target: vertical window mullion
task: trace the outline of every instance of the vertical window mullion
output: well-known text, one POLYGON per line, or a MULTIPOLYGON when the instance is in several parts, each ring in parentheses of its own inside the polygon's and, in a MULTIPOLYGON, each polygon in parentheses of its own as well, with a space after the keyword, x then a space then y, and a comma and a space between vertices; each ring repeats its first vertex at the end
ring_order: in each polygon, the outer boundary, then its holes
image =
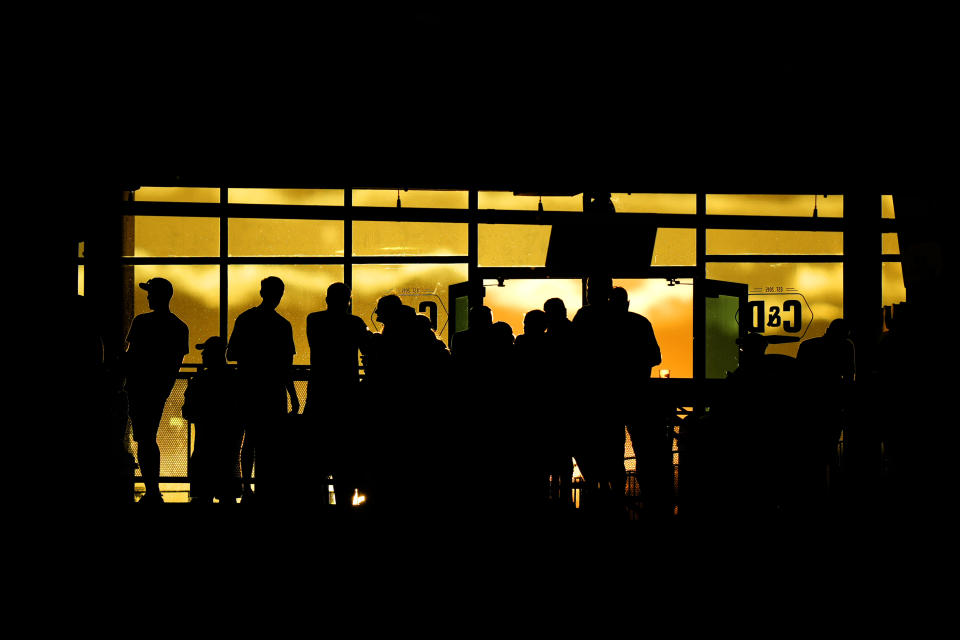
POLYGON ((220 200, 221 210, 219 218, 220 222, 220 249, 219 253, 220 287, 220 299, 219 322, 220 335, 223 339, 228 339, 228 273, 227 258, 229 254, 228 231, 228 210, 226 206, 228 202, 228 187, 220 187, 220 200))

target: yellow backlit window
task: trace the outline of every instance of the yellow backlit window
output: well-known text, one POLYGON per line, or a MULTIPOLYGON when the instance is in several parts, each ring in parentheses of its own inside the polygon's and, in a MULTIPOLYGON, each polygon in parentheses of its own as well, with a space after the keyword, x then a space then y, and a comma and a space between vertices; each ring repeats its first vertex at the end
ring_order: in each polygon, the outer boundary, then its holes
MULTIPOLYGON (((842 263, 706 263, 706 278, 747 284, 750 301, 763 302, 763 314, 759 317, 765 335, 790 336, 805 339, 822 335, 832 320, 843 317, 843 272, 842 263), (796 321, 800 324, 800 331, 787 331, 795 327, 791 323, 796 321)), ((799 342, 769 345, 766 353, 782 353, 796 357, 799 342)))
POLYGON ((400 199, 402 208, 433 208, 466 209, 468 205, 468 195, 466 191, 445 191, 401 190, 380 190, 356 189, 352 192, 353 206, 358 207, 396 207, 398 195, 400 199))
POLYGON ((696 194, 642 193, 613 193, 610 198, 617 212, 655 213, 674 214, 694 214, 696 210, 696 194))
POLYGON ((151 278, 160 277, 167 279, 172 284, 174 293, 170 303, 170 310, 188 325, 190 351, 183 362, 200 362, 200 353, 193 346, 212 336, 219 335, 220 291, 220 271, 217 265, 137 265, 133 268, 133 277, 128 294, 134 302, 134 314, 140 314, 149 311, 147 300, 147 293, 136 285, 151 278))
POLYGON ((396 265, 384 264, 380 265, 358 265, 353 267, 353 313, 364 319, 371 331, 378 331, 382 328, 376 321, 374 310, 380 297, 390 294, 397 294, 405 304, 413 308, 418 314, 429 316, 434 313, 437 324, 436 335, 446 343, 448 332, 448 286, 467 280, 467 264, 410 264, 396 265))
POLYGON ((906 294, 901 263, 895 262, 884 262, 882 265, 882 306, 888 306, 906 301, 906 294))
POLYGON ((277 311, 292 324, 296 351, 293 364, 304 365, 309 364, 309 349, 306 336, 306 315, 326 308, 325 299, 327 287, 334 282, 343 282, 343 266, 332 265, 232 265, 228 267, 228 329, 232 331, 237 315, 246 310, 261 303, 259 293, 261 281, 268 276, 278 276, 284 283, 284 293, 277 311))
POLYGON ((709 229, 706 235, 706 254, 751 255, 782 254, 843 255, 842 232, 825 232, 709 229))
POLYGON ((285 220, 243 219, 237 218, 228 221, 228 234, 229 256, 305 256, 328 257, 344 256, 344 222, 337 220, 285 220))
POLYGON ((502 266, 507 267, 541 267, 545 265, 551 230, 551 225, 521 225, 507 224, 501 225, 479 224, 478 229, 478 265, 482 267, 502 266))
POLYGON ((242 188, 229 188, 228 193, 228 202, 242 204, 273 204, 296 205, 325 206, 342 206, 344 202, 344 191, 340 189, 264 189, 242 188))
POLYGON ((126 246, 125 257, 157 257, 213 257, 219 255, 220 230, 219 219, 215 218, 152 216, 124 216, 125 237, 134 239, 133 246, 126 246))
POLYGON ((843 195, 837 195, 800 195, 775 195, 771 194, 753 195, 731 194, 706 194, 706 213, 720 215, 752 215, 777 216, 812 217, 815 204, 818 211, 818 217, 827 218, 839 218, 843 216, 843 195))
POLYGON ((882 254, 888 254, 895 255, 900 253, 897 233, 884 233, 882 236, 882 254))
MULTIPOLYGON (((478 196, 478 209, 489 209, 532 211, 537 211, 541 198, 535 195, 515 195, 511 192, 491 191, 479 191, 478 196)), ((545 211, 583 211, 583 198, 581 193, 573 196, 542 196, 542 204, 545 211)))
POLYGON ((353 254, 359 256, 427 256, 466 255, 468 251, 468 229, 466 224, 447 223, 353 221, 353 254))
POLYGON ((881 212, 882 218, 889 219, 895 219, 894 200, 892 195, 883 195, 881 198, 881 212))
POLYGON ((651 262, 652 266, 692 266, 696 264, 696 229, 658 228, 651 262))
POLYGON ((205 203, 220 203, 220 189, 216 188, 172 187, 142 187, 133 193, 135 201, 162 202, 205 203))

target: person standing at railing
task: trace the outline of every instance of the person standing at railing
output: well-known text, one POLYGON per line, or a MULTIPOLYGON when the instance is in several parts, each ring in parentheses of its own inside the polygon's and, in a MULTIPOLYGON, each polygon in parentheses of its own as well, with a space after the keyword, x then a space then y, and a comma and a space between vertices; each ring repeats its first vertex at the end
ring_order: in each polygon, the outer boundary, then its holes
POLYGON ((277 449, 274 445, 287 408, 288 394, 293 414, 299 413, 300 404, 293 385, 292 366, 295 349, 291 323, 276 311, 284 292, 284 283, 279 277, 271 276, 261 280, 261 304, 243 312, 238 316, 228 344, 227 359, 237 362, 245 411, 244 438, 241 453, 241 466, 243 481, 243 502, 249 502, 254 494, 252 487, 252 474, 258 446, 264 445, 258 470, 258 491, 263 488, 263 480, 267 479, 276 462, 277 449))
POLYGON ((173 293, 172 283, 163 278, 152 278, 138 286, 146 291, 150 312, 136 316, 131 324, 126 340, 127 348, 122 358, 134 440, 137 444, 137 459, 145 487, 145 494, 140 501, 147 504, 164 502, 159 487, 160 465, 160 453, 157 436, 166 401, 173 388, 184 357, 189 351, 188 328, 169 308, 173 293))
POLYGON ((668 426, 668 417, 662 406, 650 393, 651 368, 661 363, 661 352, 651 322, 640 314, 629 311, 630 302, 627 291, 621 287, 614 287, 609 295, 614 331, 621 343, 613 374, 614 382, 613 403, 630 436, 636 460, 636 477, 646 515, 663 515, 672 512, 672 434, 668 426))
POLYGON ((310 313, 306 320, 306 330, 310 353, 310 370, 304 414, 313 426, 311 436, 317 446, 318 487, 322 500, 326 500, 327 475, 333 474, 337 510, 342 513, 351 509, 354 490, 362 484, 359 473, 361 435, 356 428, 357 421, 351 419, 359 404, 359 353, 367 353, 372 334, 360 317, 351 314, 351 293, 346 284, 338 282, 328 286, 326 297, 326 310, 310 313))
MULTIPOLYGON (((572 398, 576 392, 573 332, 571 321, 567 318, 567 310, 561 298, 551 298, 544 302, 543 309, 545 314, 548 363, 545 368, 547 393, 554 398, 572 398)), ((550 481, 550 498, 562 508, 571 506, 572 495, 571 490, 574 449, 572 441, 573 429, 576 423, 566 406, 559 402, 547 402, 544 407, 544 421, 547 426, 545 447, 546 468, 550 481)))
POLYGON ((238 467, 243 431, 238 410, 238 390, 236 372, 227 366, 225 355, 227 343, 221 336, 214 336, 195 346, 202 352, 202 368, 190 381, 184 394, 183 417, 196 426, 196 433, 190 467, 192 502, 209 503, 216 497, 222 504, 235 503, 240 494, 238 467))

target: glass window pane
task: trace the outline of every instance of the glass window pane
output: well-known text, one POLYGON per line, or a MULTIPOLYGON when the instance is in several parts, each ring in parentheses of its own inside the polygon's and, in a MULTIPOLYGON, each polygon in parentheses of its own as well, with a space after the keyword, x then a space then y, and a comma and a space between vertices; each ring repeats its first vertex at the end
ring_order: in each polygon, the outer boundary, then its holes
POLYGON ((435 305, 437 316, 437 336, 446 343, 448 332, 447 324, 449 304, 448 299, 448 287, 452 284, 467 281, 467 264, 417 264, 395 265, 379 265, 358 265, 353 267, 353 313, 363 318, 372 331, 379 331, 381 327, 375 320, 374 310, 380 297, 390 294, 397 294, 406 305, 411 306, 422 315, 430 315, 430 310, 435 305))
POLYGON ((652 266, 696 266, 696 229, 658 228, 651 262, 652 266))
POLYGON ((749 255, 782 254, 843 255, 843 241, 842 232, 781 231, 763 230, 742 230, 708 229, 706 236, 706 253, 714 255, 749 255))
POLYGON ((696 210, 696 194, 641 193, 612 193, 611 199, 617 212, 657 213, 676 214, 694 214, 696 210))
POLYGON ((353 252, 355 256, 425 256, 468 255, 468 224, 445 223, 358 221, 353 221, 353 252))
POLYGON ((78 265, 78 295, 84 295, 84 265, 78 265))
MULTIPOLYGON (((757 324, 762 325, 764 334, 804 339, 821 336, 832 320, 843 316, 843 272, 842 263, 706 263, 706 278, 748 284, 749 301, 763 304, 762 313, 754 312, 757 324)), ((799 342, 769 345, 766 353, 782 353, 796 357, 799 342)), ((741 316, 741 322, 751 320, 741 316)))
POLYGON ((306 317, 310 312, 326 309, 325 299, 327 287, 334 282, 343 282, 344 268, 338 265, 229 265, 228 270, 228 329, 231 334, 237 317, 242 312, 261 303, 259 292, 261 280, 269 276, 279 277, 284 283, 284 294, 276 311, 292 324, 296 352, 293 364, 309 365, 309 349, 306 336, 306 317))
POLYGON ((548 225, 520 225, 506 224, 500 225, 478 224, 478 265, 484 267, 500 266, 509 267, 544 267, 552 227, 548 225))
MULTIPOLYGON (((433 208, 466 209, 468 205, 468 193, 464 191, 442 191, 404 190, 400 189, 399 194, 402 208, 433 208)), ((353 206, 360 207, 397 207, 398 190, 381 190, 357 189, 352 192, 353 206)))
POLYGON ((504 281, 504 286, 500 287, 494 282, 485 282, 485 295, 483 304, 491 308, 494 322, 503 321, 508 323, 512 328, 515 336, 523 334, 523 318, 528 311, 535 309, 542 309, 545 301, 554 297, 562 299, 567 310, 568 317, 571 321, 582 305, 582 281, 578 279, 510 279, 504 281))
POLYGON ((241 188, 228 188, 228 202, 242 204, 277 204, 323 206, 344 206, 344 191, 340 189, 263 189, 241 188))
POLYGON ((219 255, 219 218, 155 216, 124 216, 125 234, 134 238, 132 256, 127 242, 124 257, 215 257, 219 255))
POLYGON ((906 293, 902 269, 902 264, 898 262, 883 262, 882 267, 882 306, 888 306, 906 301, 906 293))
POLYGON ((213 203, 220 203, 220 188, 168 187, 142 187, 134 192, 134 199, 138 201, 165 202, 213 203))
POLYGON ((895 214, 893 196, 891 195, 883 195, 881 198, 882 207, 881 205, 882 218, 891 219, 895 219, 895 214))
POLYGON ((839 218, 843 216, 843 195, 818 195, 815 202, 815 195, 791 195, 769 194, 756 195, 736 194, 706 194, 706 213, 722 215, 750 215, 812 217, 815 204, 820 218, 839 218))
MULTIPOLYGON (((478 209, 488 209, 537 211, 541 198, 535 195, 516 195, 508 191, 479 191, 478 196, 478 209)), ((542 203, 545 211, 583 211, 583 197, 581 193, 573 196, 542 196, 542 203)))
POLYGON ((170 281, 174 291, 170 304, 170 310, 188 326, 190 351, 184 359, 184 363, 197 363, 201 362, 200 353, 194 346, 212 336, 219 335, 220 291, 220 273, 218 265, 135 265, 133 269, 134 278, 128 295, 134 300, 134 314, 148 313, 147 293, 137 285, 154 277, 161 277, 170 281))
POLYGON ((888 254, 895 255, 900 253, 897 233, 882 233, 882 254, 888 254))
POLYGON ((668 285, 667 281, 660 279, 643 279, 621 280, 614 280, 614 286, 622 287, 627 290, 629 302, 629 310, 642 315, 650 321, 661 350, 662 363, 652 369, 651 377, 659 377, 659 369, 669 369, 671 378, 689 378, 693 376, 693 293, 692 280, 686 279, 673 286, 668 285))
POLYGON ((81 240, 78 244, 78 255, 79 259, 84 257, 85 246, 85 242, 81 240))
POLYGON ((234 218, 228 221, 228 255, 233 256, 300 256, 329 257, 344 256, 344 222, 337 220, 283 220, 234 218))

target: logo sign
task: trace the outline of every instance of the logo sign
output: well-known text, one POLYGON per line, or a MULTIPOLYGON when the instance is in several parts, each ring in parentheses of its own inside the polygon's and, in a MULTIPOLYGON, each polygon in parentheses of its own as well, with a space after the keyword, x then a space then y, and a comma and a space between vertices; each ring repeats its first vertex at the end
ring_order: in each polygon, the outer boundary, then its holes
POLYGON ((802 339, 808 330, 813 319, 812 309, 804 296, 796 289, 777 286, 757 287, 750 291, 747 309, 747 326, 750 331, 771 335, 791 336, 802 339))
MULTIPOLYGON (((393 294, 398 296, 404 304, 415 309, 420 315, 424 315, 430 319, 432 329, 439 335, 445 327, 448 320, 448 313, 443 299, 438 293, 439 287, 432 290, 422 288, 409 287, 396 289, 382 295, 393 294)), ((374 310, 370 318, 371 323, 378 331, 382 329, 382 325, 376 321, 376 314, 374 310)))

